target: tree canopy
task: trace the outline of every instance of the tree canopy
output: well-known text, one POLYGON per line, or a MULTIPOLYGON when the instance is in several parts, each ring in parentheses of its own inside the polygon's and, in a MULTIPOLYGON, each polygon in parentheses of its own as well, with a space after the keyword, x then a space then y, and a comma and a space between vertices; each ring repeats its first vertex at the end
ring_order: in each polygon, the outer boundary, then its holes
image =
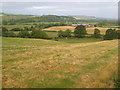
POLYGON ((74 32, 74 36, 80 38, 84 38, 87 33, 86 28, 85 26, 81 25, 80 25, 76 27, 74 32))
POLYGON ((104 40, 110 40, 118 38, 117 37, 117 31, 114 29, 108 29, 106 32, 105 37, 104 35, 104 40))

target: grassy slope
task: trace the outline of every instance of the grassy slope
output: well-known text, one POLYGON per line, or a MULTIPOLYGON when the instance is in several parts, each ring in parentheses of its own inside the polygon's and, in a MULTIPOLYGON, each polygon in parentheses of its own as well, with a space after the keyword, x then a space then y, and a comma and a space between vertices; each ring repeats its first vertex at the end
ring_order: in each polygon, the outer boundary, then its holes
POLYGON ((101 87, 114 87, 112 77, 113 79, 113 77, 117 71, 117 48, 118 50, 117 44, 117 40, 106 41, 89 43, 75 44, 70 44, 62 42, 51 41, 47 40, 33 39, 8 38, 3 38, 3 87, 20 87, 24 88, 29 87, 29 88, 38 87, 43 87, 48 88, 53 87, 51 88, 58 87, 56 88, 62 87, 66 88, 69 87, 73 87, 77 88, 78 87, 85 88, 92 87, 96 87, 100 88, 101 87))
POLYGON ((6 20, 17 19, 23 19, 28 18, 32 18, 34 16, 24 15, 7 15, 9 16, 4 15, 3 17, 2 15, 3 20, 8 21, 6 20))

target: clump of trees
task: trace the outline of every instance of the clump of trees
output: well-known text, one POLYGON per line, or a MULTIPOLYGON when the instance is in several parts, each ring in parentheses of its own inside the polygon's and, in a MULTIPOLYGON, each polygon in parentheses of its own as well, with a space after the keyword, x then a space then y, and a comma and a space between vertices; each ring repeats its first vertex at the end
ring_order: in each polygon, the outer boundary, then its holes
POLYGON ((18 37, 25 38, 29 38, 30 36, 29 32, 27 31, 21 31, 18 33, 18 37))
POLYGON ((114 29, 108 29, 105 34, 104 36, 104 40, 110 40, 117 39, 118 38, 118 34, 116 30, 114 29))
POLYGON ((48 35, 43 31, 39 30, 35 30, 33 29, 31 33, 26 30, 22 31, 21 31, 17 34, 16 35, 13 31, 6 29, 8 28, 2 27, 2 36, 5 37, 15 37, 28 38, 37 38, 44 39, 48 39, 48 35))
POLYGON ((67 29, 66 31, 61 31, 63 30, 58 31, 58 37, 71 37, 72 35, 71 34, 71 30, 67 29))
POLYGON ((76 27, 74 32, 74 36, 80 38, 84 38, 87 33, 86 28, 85 26, 81 25, 80 25, 76 27))
POLYGON ((39 38, 44 39, 48 38, 48 36, 44 31, 38 30, 33 30, 31 33, 31 38, 39 38))

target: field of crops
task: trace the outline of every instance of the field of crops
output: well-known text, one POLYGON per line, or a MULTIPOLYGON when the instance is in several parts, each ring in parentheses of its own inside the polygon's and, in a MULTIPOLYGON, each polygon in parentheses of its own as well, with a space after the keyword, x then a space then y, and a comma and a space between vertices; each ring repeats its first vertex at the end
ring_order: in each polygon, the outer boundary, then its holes
POLYGON ((14 38, 13 38, 3 38, 3 66, 2 70, 3 74, 3 87, 8 88, 14 87, 19 88, 61 88, 59 87, 66 88, 110 88, 115 87, 113 79, 116 77, 117 73, 118 48, 118 44, 117 40, 104 41, 94 42, 89 40, 89 43, 85 42, 77 43, 62 42, 56 41, 37 39, 14 38))

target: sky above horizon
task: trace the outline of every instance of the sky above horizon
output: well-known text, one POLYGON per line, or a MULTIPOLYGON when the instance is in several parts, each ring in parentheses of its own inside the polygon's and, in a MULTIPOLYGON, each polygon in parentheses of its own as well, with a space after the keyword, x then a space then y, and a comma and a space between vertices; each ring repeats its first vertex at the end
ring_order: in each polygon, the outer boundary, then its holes
POLYGON ((103 18, 108 18, 117 19, 118 17, 118 3, 112 2, 6 2, 2 3, 2 11, 3 13, 18 14, 36 15, 78 15, 93 16, 103 18))

